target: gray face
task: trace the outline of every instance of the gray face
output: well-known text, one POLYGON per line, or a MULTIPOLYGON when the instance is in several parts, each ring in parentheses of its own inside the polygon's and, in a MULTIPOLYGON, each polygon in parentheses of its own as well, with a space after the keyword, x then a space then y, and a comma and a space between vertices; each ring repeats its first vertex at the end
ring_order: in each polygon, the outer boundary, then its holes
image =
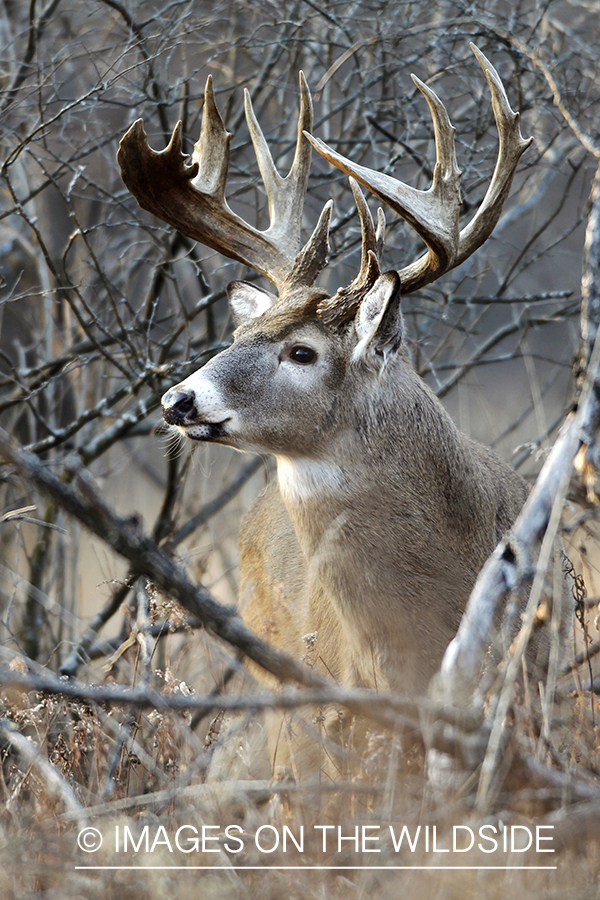
POLYGON ((403 333, 398 276, 394 271, 382 274, 362 299, 354 320, 342 327, 326 326, 317 315, 318 305, 325 297, 322 291, 302 288, 283 302, 271 305, 273 298, 251 285, 235 282, 229 300, 239 324, 232 346, 162 397, 164 420, 194 440, 215 441, 243 450, 274 453, 280 457, 337 462, 349 430, 357 428, 356 411, 384 388, 384 370, 401 348, 403 333))
POLYGON ((269 310, 258 318, 243 325, 236 332, 233 345, 184 381, 167 392, 162 399, 164 420, 192 439, 219 442, 242 450, 277 453, 294 456, 319 455, 339 420, 339 399, 347 368, 340 336, 331 334, 317 321, 291 325, 280 312, 269 310))

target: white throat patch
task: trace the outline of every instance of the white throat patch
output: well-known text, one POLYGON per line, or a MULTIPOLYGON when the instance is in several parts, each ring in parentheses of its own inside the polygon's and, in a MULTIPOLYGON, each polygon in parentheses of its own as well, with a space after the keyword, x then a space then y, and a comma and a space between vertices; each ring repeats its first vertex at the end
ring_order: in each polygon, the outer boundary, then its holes
POLYGON ((302 458, 292 458, 284 456, 277 456, 277 467, 279 486, 283 499, 292 502, 299 502, 311 500, 315 498, 335 495, 341 493, 346 483, 346 479, 340 466, 334 463, 302 458))

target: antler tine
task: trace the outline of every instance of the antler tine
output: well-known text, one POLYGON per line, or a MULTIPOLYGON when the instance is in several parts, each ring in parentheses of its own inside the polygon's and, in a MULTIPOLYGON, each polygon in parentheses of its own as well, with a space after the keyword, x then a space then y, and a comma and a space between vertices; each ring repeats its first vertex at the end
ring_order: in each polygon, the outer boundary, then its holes
POLYGON ((320 272, 326 264, 329 250, 329 244, 328 239, 331 216, 334 202, 330 199, 325 205, 322 211, 317 224, 311 236, 302 249, 296 256, 293 267, 288 276, 282 292, 293 286, 312 286, 320 272))
POLYGON ((498 221, 510 188, 521 154, 533 143, 533 137, 524 139, 520 130, 520 114, 511 108, 502 82, 495 68, 478 48, 471 42, 470 47, 482 68, 491 92, 493 110, 499 136, 499 149, 497 162, 490 184, 483 200, 475 216, 460 233, 460 243, 456 266, 474 252, 490 235, 498 221))
POLYGON ((281 176, 274 163, 263 133, 255 116, 249 92, 245 89, 244 96, 246 117, 260 171, 265 187, 269 204, 270 224, 267 234, 280 240, 291 241, 296 253, 301 247, 300 236, 303 206, 307 188, 311 156, 310 144, 302 139, 303 129, 312 127, 313 115, 312 102, 304 74, 300 72, 301 107, 298 122, 298 136, 295 154, 291 169, 286 177, 281 176))
POLYGON ((365 200, 364 195, 355 179, 351 177, 349 180, 359 215, 361 225, 362 239, 361 268, 354 282, 358 285, 366 282, 370 286, 380 273, 380 266, 383 249, 385 226, 385 215, 380 206, 377 211, 377 227, 375 227, 370 211, 365 200), (373 271, 374 266, 374 259, 376 271, 373 271))
POLYGON ((196 167, 196 173, 192 178, 192 183, 195 188, 202 193, 210 196, 221 203, 225 203, 225 187, 229 166, 231 134, 226 130, 215 101, 212 78, 209 74, 206 82, 200 136, 193 149, 192 156, 193 163, 196 167))
POLYGON ((481 52, 471 43, 472 49, 482 67, 490 88, 494 113, 500 137, 499 155, 493 177, 484 199, 473 220, 460 232, 458 224, 460 208, 460 171, 457 167, 454 144, 454 131, 444 105, 434 91, 413 75, 413 80, 428 102, 434 126, 437 159, 431 188, 425 191, 418 190, 392 177, 354 163, 332 149, 322 141, 307 134, 313 146, 334 165, 355 178, 405 219, 423 239, 429 251, 417 260, 399 271, 403 293, 410 293, 428 284, 463 261, 488 238, 497 222, 509 191, 519 158, 532 141, 523 139, 519 127, 519 114, 512 111, 497 72, 481 52))
POLYGON ((211 76, 207 80, 200 138, 194 147, 191 165, 185 165, 185 156, 181 151, 181 121, 176 125, 170 143, 164 151, 156 152, 149 147, 141 119, 136 122, 121 140, 118 155, 122 178, 141 206, 195 240, 251 267, 266 277, 282 292, 291 286, 300 272, 304 284, 312 284, 326 261, 329 213, 324 214, 305 248, 301 250, 302 209, 307 186, 311 149, 302 137, 303 129, 312 124, 312 105, 306 81, 300 73, 301 101, 295 157, 289 174, 284 179, 277 171, 248 97, 246 101, 247 121, 269 201, 270 225, 266 231, 260 231, 236 215, 227 204, 225 190, 229 161, 230 136, 216 107, 211 76), (300 266, 296 264, 296 256, 302 257, 300 266))
POLYGON ((364 296, 372 286, 381 272, 382 257, 386 222, 383 210, 379 207, 377 211, 377 227, 376 227, 362 192, 356 180, 350 176, 350 183, 359 215, 362 239, 361 262, 359 273, 350 285, 339 288, 335 295, 319 303, 318 316, 329 324, 342 324, 353 318, 364 296))

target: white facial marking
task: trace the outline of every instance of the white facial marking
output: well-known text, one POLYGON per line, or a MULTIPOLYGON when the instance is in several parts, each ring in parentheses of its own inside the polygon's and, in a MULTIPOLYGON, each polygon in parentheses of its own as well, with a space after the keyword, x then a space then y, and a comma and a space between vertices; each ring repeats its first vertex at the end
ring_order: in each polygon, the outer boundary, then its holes
POLYGON ((175 387, 178 392, 192 394, 194 398, 194 408, 189 423, 175 426, 183 436, 196 440, 213 440, 218 435, 223 436, 236 429, 237 414, 227 406, 216 385, 202 374, 202 370, 199 370, 175 387), (218 432, 214 431, 220 425, 218 432))
POLYGON ((203 420, 216 423, 232 417, 233 411, 227 407, 216 385, 203 375, 201 369, 191 375, 179 386, 182 391, 192 391, 195 397, 195 406, 199 417, 203 420))

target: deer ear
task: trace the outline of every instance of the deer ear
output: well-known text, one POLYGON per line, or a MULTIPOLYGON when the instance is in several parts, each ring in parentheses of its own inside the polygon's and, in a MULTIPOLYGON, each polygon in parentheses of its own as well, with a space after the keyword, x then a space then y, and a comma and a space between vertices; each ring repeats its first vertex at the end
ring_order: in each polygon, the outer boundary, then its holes
POLYGON ((383 366, 403 341, 403 319, 400 307, 400 279, 397 271, 389 271, 380 275, 373 286, 364 297, 355 320, 355 326, 358 342, 351 357, 356 361, 360 359, 373 363, 379 360, 383 366))
POLYGON ((268 292, 248 282, 240 281, 234 281, 229 284, 227 288, 229 303, 236 327, 252 319, 257 318, 273 305, 277 298, 268 292))

